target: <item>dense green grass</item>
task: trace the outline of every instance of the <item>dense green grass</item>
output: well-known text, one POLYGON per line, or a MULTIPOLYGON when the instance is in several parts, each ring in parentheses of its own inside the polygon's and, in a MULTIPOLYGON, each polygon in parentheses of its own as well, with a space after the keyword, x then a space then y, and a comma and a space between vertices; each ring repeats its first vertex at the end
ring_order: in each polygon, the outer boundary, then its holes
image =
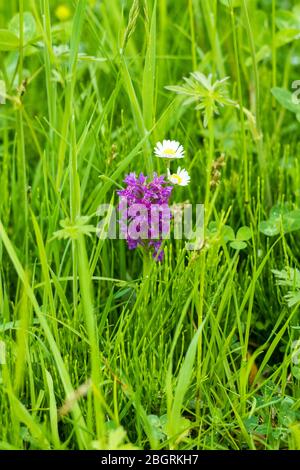
POLYGON ((6 359, 0 367, 0 449, 122 449, 136 447, 142 449, 300 449, 300 372, 293 358, 292 342, 299 338, 299 302, 290 307, 285 298, 286 288, 277 285, 272 270, 300 266, 299 230, 288 230, 281 224, 272 238, 259 231, 261 220, 267 220, 273 205, 286 203, 289 210, 300 207, 300 178, 297 111, 270 93, 276 87, 292 91, 292 82, 300 77, 299 47, 300 0, 105 0, 64 2, 70 9, 70 19, 61 22, 55 13, 58 0, 11 0, 0 5, 0 30, 13 29, 19 39, 0 31, 0 72, 7 89, 7 102, 0 107, 0 338, 6 349, 6 359), (206 241, 201 251, 186 252, 184 241, 166 241, 164 262, 143 262, 140 251, 130 252, 122 240, 99 240, 94 233, 85 237, 80 217, 90 215, 88 225, 97 225, 96 208, 102 203, 116 202, 116 191, 128 171, 164 172, 164 164, 153 156, 154 143, 165 138, 177 139, 186 149, 184 164, 191 174, 191 185, 174 190, 174 202, 206 203, 206 241), (203 113, 193 104, 183 106, 184 97, 164 88, 183 84, 182 78, 197 70, 213 77, 213 83, 228 76, 227 93, 234 104, 226 104, 203 125, 203 113), (249 226, 252 235, 243 251, 233 249, 223 236, 225 223, 236 233, 241 226, 249 226), (209 187, 213 162, 224 153, 225 161, 217 188, 209 187), (70 226, 78 225, 73 238, 54 237, 66 218, 70 226))

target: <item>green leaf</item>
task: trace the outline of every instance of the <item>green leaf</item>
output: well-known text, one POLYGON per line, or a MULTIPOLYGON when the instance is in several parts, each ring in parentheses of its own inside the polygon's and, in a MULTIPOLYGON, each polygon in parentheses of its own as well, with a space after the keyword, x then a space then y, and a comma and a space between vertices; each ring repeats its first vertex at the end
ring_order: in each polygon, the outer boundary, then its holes
POLYGON ((287 206, 282 204, 278 204, 274 206, 273 206, 270 211, 270 219, 279 219, 287 213, 289 212, 289 210, 287 206))
MULTIPOLYGON (((54 338, 47 320, 42 312, 31 286, 28 281, 27 276, 23 267, 20 262, 15 250, 0 220, 0 237, 1 241, 5 247, 19 278, 24 286, 24 290, 28 298, 31 302, 48 342, 48 344, 57 366, 57 370, 59 374, 67 396, 73 393, 73 389, 70 377, 58 347, 54 338)), ((85 429, 86 425, 79 406, 76 402, 73 409, 74 420, 78 423, 78 427, 76 430, 80 444, 82 448, 87 448, 86 437, 82 430, 85 429)), ((20 402, 20 411, 24 409, 22 404, 20 402)))
POLYGON ((276 25, 280 30, 287 29, 300 29, 300 18, 294 13, 290 11, 284 10, 278 10, 276 13, 276 20, 275 18, 276 25))
POLYGON ((278 102, 285 108, 292 112, 297 114, 300 113, 300 106, 297 104, 293 102, 293 97, 292 93, 285 89, 276 87, 271 89, 271 92, 278 102))
POLYGON ((166 434, 163 430, 163 426, 165 425, 162 418, 157 416, 158 415, 148 415, 147 417, 150 425, 152 429, 153 433, 154 436, 157 441, 161 441, 165 439, 166 438, 166 434))
POLYGON ((147 130, 151 129, 153 125, 154 107, 156 64, 156 6, 157 4, 155 0, 154 4, 148 40, 148 46, 146 54, 142 85, 143 118, 147 130))
POLYGON ((50 425, 54 443, 57 448, 61 447, 60 446, 60 441, 58 429, 58 423, 57 406, 52 377, 49 371, 45 369, 45 376, 47 384, 49 397, 49 407, 50 421, 50 425))
POLYGON ((288 267, 280 271, 278 270, 271 270, 276 277, 276 284, 282 286, 287 286, 291 288, 285 296, 287 302, 289 307, 292 307, 300 302, 300 272, 299 270, 288 267))
POLYGON ((272 237, 278 235, 280 232, 280 227, 276 221, 272 220, 267 220, 269 221, 264 221, 260 222, 259 227, 259 231, 265 235, 269 237, 272 237))
POLYGON ((254 431, 258 425, 259 424, 258 417, 256 416, 253 416, 249 417, 244 420, 244 424, 246 428, 246 430, 250 433, 254 431))
POLYGON ((208 227, 208 231, 210 235, 215 235, 218 231, 218 227, 216 222, 214 221, 210 221, 208 227))
POLYGON ((247 244, 243 241, 234 241, 230 243, 230 247, 236 250, 241 250, 246 248, 247 246, 247 244))
POLYGON ((285 233, 289 233, 295 231, 300 230, 300 210, 296 210, 286 213, 283 217, 283 228, 285 233))
POLYGON ((278 32, 275 37, 275 43, 277 48, 299 39, 300 33, 299 29, 287 29, 278 32))
POLYGON ((272 270, 272 273, 276 276, 277 280, 277 285, 289 286, 290 287, 295 288, 299 288, 300 290, 300 271, 296 269, 288 267, 280 271, 278 270, 272 270))
POLYGON ((25 424, 25 429, 28 434, 28 442, 36 441, 42 448, 46 450, 50 449, 50 444, 46 435, 45 429, 39 425, 39 424, 33 413, 30 413, 24 405, 13 395, 11 395, 11 399, 14 407, 14 412, 16 416, 20 422, 25 424))
POLYGON ((222 230, 222 235, 224 239, 225 242, 232 241, 236 240, 235 239, 235 235, 233 230, 230 226, 226 225, 225 224, 222 230))
MULTIPOLYGON (((35 20, 33 16, 30 12, 24 12, 23 23, 23 33, 24 43, 26 43, 30 41, 35 36, 36 32, 36 25, 35 20)), ((18 12, 11 20, 7 28, 19 38, 20 36, 20 16, 18 12)))
MULTIPOLYGON (((258 51, 255 56, 256 62, 258 63, 271 57, 271 48, 267 45, 263 45, 258 51)), ((252 66, 252 57, 250 56, 246 59, 245 64, 248 67, 252 66)))
POLYGON ((201 110, 203 114, 204 119, 203 121, 204 127, 207 127, 208 123, 213 117, 214 114, 219 115, 219 108, 223 108, 225 106, 236 106, 236 103, 228 97, 227 81, 230 77, 225 77, 220 80, 212 81, 212 74, 206 75, 199 71, 190 73, 190 78, 183 77, 184 83, 182 86, 166 86, 165 88, 178 94, 187 97, 183 104, 186 105, 196 102, 200 103, 194 108, 197 110, 201 110))
MULTIPOLYGON (((179 371, 174 395, 168 416, 168 420, 166 432, 169 438, 179 434, 177 432, 182 430, 182 424, 184 419, 181 415, 181 411, 184 403, 184 399, 194 372, 194 362, 196 357, 198 344, 199 344, 199 336, 201 335, 206 319, 200 324, 200 325, 189 346, 179 371)), ((185 420, 185 426, 187 423, 185 420)))
POLYGON ((293 376, 296 380, 300 380, 300 367, 298 366, 293 366, 291 369, 291 371, 293 376))
POLYGON ((62 229, 54 232, 54 238, 63 239, 67 239, 69 238, 74 240, 80 238, 78 237, 82 234, 90 236, 92 233, 96 232, 96 227, 87 223, 91 217, 87 216, 76 216, 74 223, 68 217, 60 222, 62 229))
POLYGON ((280 425, 287 426, 287 427, 291 424, 296 420, 296 410, 294 409, 295 401, 292 397, 288 396, 284 397, 280 405, 280 406, 278 414, 278 422, 280 425))
POLYGON ((289 294, 284 295, 289 307, 292 307, 297 304, 300 303, 300 291, 296 291, 296 292, 291 291, 287 293, 289 294))
POLYGON ((244 226, 240 228, 237 233, 236 238, 237 241, 246 241, 252 238, 252 233, 250 228, 246 226, 244 226))
POLYGON ((220 3, 227 7, 231 7, 232 6, 233 8, 238 7, 241 5, 241 0, 220 0, 220 3))
MULTIPOLYGON (((188 419, 184 417, 180 417, 178 420, 176 430, 176 441, 175 441, 177 444, 182 441, 188 436, 190 431, 189 430, 191 426, 191 421, 188 419)), ((168 423, 166 420, 166 422, 162 429, 164 433, 168 436, 168 423)))
POLYGON ((9 51, 13 50, 18 49, 19 45, 19 40, 17 36, 13 33, 8 30, 2 29, 0 29, 0 51, 9 51))

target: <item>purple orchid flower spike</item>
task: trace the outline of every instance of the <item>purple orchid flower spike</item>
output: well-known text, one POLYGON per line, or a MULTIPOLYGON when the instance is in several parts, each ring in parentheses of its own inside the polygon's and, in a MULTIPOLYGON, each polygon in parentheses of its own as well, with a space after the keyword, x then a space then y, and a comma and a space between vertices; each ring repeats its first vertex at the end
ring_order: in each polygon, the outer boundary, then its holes
POLYGON ((154 259, 159 262, 163 261, 162 241, 168 236, 170 229, 171 212, 169 206, 169 201, 173 187, 168 186, 164 176, 158 176, 155 172, 152 181, 141 173, 137 177, 135 173, 131 173, 126 176, 124 180, 126 188, 117 192, 120 197, 119 208, 120 217, 119 221, 121 233, 127 241, 128 248, 132 250, 140 246, 151 252, 154 259))

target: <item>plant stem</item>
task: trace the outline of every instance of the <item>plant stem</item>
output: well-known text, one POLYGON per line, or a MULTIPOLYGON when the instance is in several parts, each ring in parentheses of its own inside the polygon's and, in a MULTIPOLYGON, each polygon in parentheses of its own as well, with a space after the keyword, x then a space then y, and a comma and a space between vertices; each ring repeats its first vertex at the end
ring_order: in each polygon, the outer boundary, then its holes
POLYGON ((250 46, 251 55, 253 67, 255 90, 255 105, 256 125, 259 136, 257 143, 258 158, 259 162, 261 176, 264 175, 265 179, 266 196, 270 205, 271 203, 271 197, 269 176, 267 171, 264 150, 263 137, 262 130, 260 113, 261 109, 260 96, 259 77, 256 57, 255 48, 254 38, 252 32, 250 20, 246 3, 246 0, 242 0, 242 10, 245 17, 246 26, 248 38, 250 46))
POLYGON ((238 45, 236 30, 234 11, 233 7, 231 7, 231 18, 233 38, 234 48, 234 54, 235 58, 237 79, 238 91, 239 106, 242 138, 242 147, 244 167, 244 174, 245 196, 245 203, 249 204, 249 186, 248 163, 248 157, 246 140, 245 123, 243 108, 242 86, 241 79, 239 60, 238 45))
POLYGON ((150 255, 151 256, 149 252, 145 249, 143 251, 143 278, 144 280, 149 278, 150 270, 151 272, 152 262, 150 255))
POLYGON ((211 179, 212 167, 214 156, 214 150, 215 146, 214 137, 214 128, 213 117, 211 117, 208 122, 209 141, 208 156, 207 160, 206 177, 206 181, 205 204, 205 226, 206 228, 209 222, 209 214, 211 213, 210 206, 210 192, 211 194, 210 187, 211 179))

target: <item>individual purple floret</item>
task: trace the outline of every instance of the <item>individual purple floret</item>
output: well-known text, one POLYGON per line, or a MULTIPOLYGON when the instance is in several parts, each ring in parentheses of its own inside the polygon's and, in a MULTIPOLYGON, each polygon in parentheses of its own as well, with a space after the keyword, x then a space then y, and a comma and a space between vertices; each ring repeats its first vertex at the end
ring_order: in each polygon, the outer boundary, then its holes
POLYGON ((135 173, 131 173, 123 180, 126 184, 126 188, 116 192, 120 197, 119 209, 120 217, 119 223, 121 232, 127 241, 128 248, 132 250, 140 246, 150 250, 157 261, 162 261, 163 257, 163 251, 161 250, 162 240, 168 236, 170 228, 170 224, 171 212, 169 206, 169 200, 173 187, 167 185, 164 176, 158 176, 155 172, 152 181, 142 173, 137 177, 135 173))

